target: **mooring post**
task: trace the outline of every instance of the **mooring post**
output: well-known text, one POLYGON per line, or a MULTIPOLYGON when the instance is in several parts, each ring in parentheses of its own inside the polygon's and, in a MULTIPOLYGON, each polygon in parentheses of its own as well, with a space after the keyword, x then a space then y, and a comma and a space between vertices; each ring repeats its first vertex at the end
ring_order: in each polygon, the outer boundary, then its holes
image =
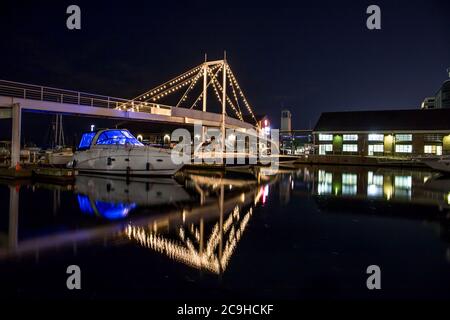
POLYGON ((21 135, 21 107, 19 103, 12 104, 12 131, 11 154, 11 165, 10 163, 11 168, 15 168, 20 162, 21 135))

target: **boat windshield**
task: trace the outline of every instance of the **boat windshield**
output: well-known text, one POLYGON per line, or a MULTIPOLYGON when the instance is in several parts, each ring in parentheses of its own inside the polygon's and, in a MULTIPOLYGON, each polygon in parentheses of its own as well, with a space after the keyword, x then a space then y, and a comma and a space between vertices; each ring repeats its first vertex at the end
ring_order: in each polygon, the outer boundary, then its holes
POLYGON ((81 150, 89 149, 90 145, 91 145, 92 141, 96 134, 96 132, 89 132, 83 134, 81 140, 79 144, 78 149, 81 150))
POLYGON ((126 130, 108 130, 103 132, 99 135, 99 136, 96 143, 98 145, 125 145, 142 146, 144 145, 140 142, 132 135, 126 130))

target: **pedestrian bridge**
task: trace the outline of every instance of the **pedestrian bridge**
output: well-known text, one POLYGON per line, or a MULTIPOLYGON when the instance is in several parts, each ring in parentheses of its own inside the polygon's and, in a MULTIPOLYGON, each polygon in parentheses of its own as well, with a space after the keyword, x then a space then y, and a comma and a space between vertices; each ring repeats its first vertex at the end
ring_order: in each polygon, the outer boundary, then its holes
MULTIPOLYGON (((87 93, 21 83, 3 80, 0 80, 0 108, 11 108, 12 105, 19 104, 22 111, 46 112, 79 116, 100 117, 112 119, 123 119, 139 121, 157 122, 175 124, 193 124, 197 122, 201 122, 203 126, 214 127, 220 127, 222 120, 222 114, 180 107, 176 107, 153 103, 141 102, 113 97, 97 95, 87 93)), ((227 128, 238 129, 254 129, 255 126, 241 120, 225 115, 225 124, 227 128)))
POLYGON ((101 117, 111 119, 165 123, 170 124, 189 125, 200 124, 203 128, 210 127, 220 127, 222 132, 221 139, 224 146, 225 132, 227 128, 255 134, 259 126, 253 111, 225 57, 223 60, 207 61, 158 86, 147 91, 133 99, 126 99, 37 85, 0 80, 0 118, 12 118, 11 167, 20 162, 20 154, 21 117, 22 111, 41 112, 79 116, 101 117), (210 112, 214 100, 221 105, 221 113, 210 112), (244 122, 244 114, 250 119, 254 123, 244 122), (217 98, 212 101, 208 101, 208 96, 217 98), (163 103, 169 99, 173 103, 163 103))

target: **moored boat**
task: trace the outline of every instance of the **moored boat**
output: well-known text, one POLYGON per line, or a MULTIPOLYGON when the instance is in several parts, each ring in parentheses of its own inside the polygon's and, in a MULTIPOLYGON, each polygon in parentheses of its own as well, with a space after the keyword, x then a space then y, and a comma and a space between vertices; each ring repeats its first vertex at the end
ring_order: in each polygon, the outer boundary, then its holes
POLYGON ((122 129, 103 129, 101 130, 84 133, 77 150, 74 155, 72 161, 69 162, 68 167, 75 168, 81 172, 91 172, 104 174, 125 175, 150 176, 169 176, 175 174, 182 166, 182 164, 175 164, 171 158, 171 150, 146 146, 136 139, 128 130, 122 129))

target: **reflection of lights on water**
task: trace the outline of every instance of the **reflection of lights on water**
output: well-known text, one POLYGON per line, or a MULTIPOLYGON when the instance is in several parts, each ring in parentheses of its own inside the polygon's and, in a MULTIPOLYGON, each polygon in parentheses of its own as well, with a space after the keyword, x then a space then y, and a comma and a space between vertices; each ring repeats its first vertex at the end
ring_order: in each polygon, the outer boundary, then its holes
POLYGON ((394 178, 395 196, 398 197, 404 197, 411 198, 412 180, 412 176, 395 176, 394 178))
POLYGON ((368 172, 368 176, 367 195, 370 197, 381 197, 383 194, 383 187, 384 179, 383 175, 376 175, 371 171, 368 172))
POLYGON ((291 184, 291 190, 295 189, 294 188, 294 181, 292 181, 291 184))
POLYGON ((269 185, 266 185, 262 188, 264 188, 263 192, 262 203, 265 204, 267 200, 267 198, 269 194, 269 185))
POLYGON ((393 193, 393 189, 391 184, 386 183, 384 186, 384 194, 386 195, 386 199, 389 200, 392 198, 393 193))
POLYGON ((97 200, 92 202, 89 197, 82 194, 78 194, 77 197, 80 210, 84 213, 91 215, 97 215, 109 220, 115 220, 124 218, 128 216, 129 212, 137 206, 135 203, 109 202, 97 200))
POLYGON ((447 202, 450 206, 450 191, 447 196, 447 202))
MULTIPOLYGON (((247 212, 243 217, 239 224, 232 223, 240 218, 240 209, 237 205, 228 217, 223 224, 223 233, 228 232, 228 236, 224 243, 221 257, 219 257, 217 248, 220 244, 220 224, 216 223, 203 251, 197 250, 194 244, 187 236, 184 228, 180 226, 178 234, 181 241, 167 239, 153 232, 146 231, 145 228, 128 225, 124 232, 127 238, 136 240, 141 245, 166 255, 170 258, 196 268, 200 269, 204 269, 217 274, 223 272, 228 266, 230 259, 248 224, 250 218, 253 213, 253 208, 249 208, 247 212)), ((200 239, 200 232, 192 225, 190 229, 198 243, 200 239)))
POLYGON ((342 173, 342 194, 345 195, 356 195, 357 193, 357 174, 342 173))
POLYGON ((322 195, 331 194, 332 190, 332 173, 324 171, 325 170, 319 170, 318 173, 318 195, 322 195))
POLYGON ((240 199, 242 203, 245 202, 245 193, 242 193, 240 199))

